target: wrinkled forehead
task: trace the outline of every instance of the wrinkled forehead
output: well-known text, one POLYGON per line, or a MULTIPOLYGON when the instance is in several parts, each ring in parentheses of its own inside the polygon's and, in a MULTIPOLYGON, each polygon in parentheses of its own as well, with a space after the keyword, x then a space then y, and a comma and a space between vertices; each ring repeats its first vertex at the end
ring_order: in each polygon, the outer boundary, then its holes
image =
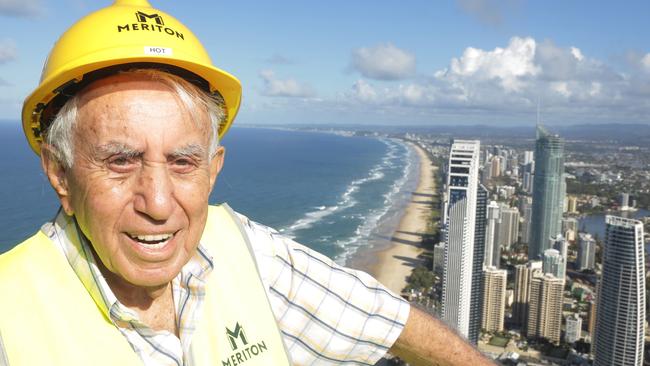
POLYGON ((75 135, 75 144, 94 143, 109 140, 113 137, 123 139, 130 136, 129 140, 134 140, 137 136, 155 144, 159 142, 172 140, 183 140, 186 135, 196 136, 195 142, 209 145, 210 128, 209 117, 205 109, 197 108, 186 101, 173 86, 157 80, 137 75, 117 75, 94 81, 77 95, 77 109, 75 135))
POLYGON ((210 128, 210 120, 206 108, 199 108, 189 95, 184 95, 183 91, 167 81, 157 79, 149 75, 133 74, 122 75, 119 74, 96 80, 80 91, 77 97, 78 119, 95 119, 100 118, 108 122, 122 118, 126 115, 136 113, 144 115, 148 113, 154 118, 167 118, 166 113, 180 114, 183 120, 207 134, 210 128))

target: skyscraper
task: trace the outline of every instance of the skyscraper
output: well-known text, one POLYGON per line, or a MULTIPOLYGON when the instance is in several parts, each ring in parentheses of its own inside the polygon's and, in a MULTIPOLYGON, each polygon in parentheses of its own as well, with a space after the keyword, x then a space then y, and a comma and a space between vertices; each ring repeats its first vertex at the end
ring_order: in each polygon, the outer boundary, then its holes
POLYGON ((476 224, 476 216, 480 142, 476 141, 458 140, 452 144, 449 158, 445 207, 443 211, 443 221, 445 225, 445 261, 443 273, 442 317, 445 322, 466 337, 470 338, 470 316, 474 261, 474 251, 476 224))
POLYGON ((639 366, 643 365, 644 341, 645 299, 643 225, 640 221, 607 215, 606 220, 606 227, 604 247, 602 275, 599 288, 594 346, 594 366, 624 365, 639 366))
POLYGON ((497 240, 497 230, 500 217, 499 213, 500 207, 495 201, 491 201, 487 208, 487 222, 485 240, 485 257, 484 264, 487 268, 493 266, 498 268, 499 265, 500 251, 497 240))
POLYGON ((578 245, 577 270, 594 269, 595 263, 595 254, 596 244, 594 238, 590 234, 586 233, 580 233, 578 239, 578 245))
POLYGON ((556 277, 556 278, 564 280, 565 276, 566 267, 566 263, 564 258, 557 249, 547 249, 543 255, 543 270, 544 274, 549 273, 556 277))
POLYGON ((527 324, 530 289, 530 284, 533 277, 534 276, 542 272, 542 261, 531 261, 526 264, 516 265, 515 268, 514 301, 513 306, 513 316, 515 323, 519 324, 525 332, 527 324))
POLYGON ((520 207, 521 217, 522 217, 520 229, 520 239, 521 243, 528 244, 530 240, 530 236, 532 213, 532 197, 521 196, 520 207))
POLYGON ((526 335, 530 337, 536 337, 545 338, 554 343, 558 344, 560 341, 562 317, 562 305, 564 281, 550 274, 538 275, 532 277, 530 288, 528 318, 526 335))
POLYGON ((512 245, 517 242, 519 235, 519 222, 520 216, 517 208, 508 207, 507 205, 502 205, 500 212, 500 220, 497 238, 498 244, 501 249, 510 250, 512 245))
POLYGON ((533 184, 533 202, 531 236, 529 246, 529 259, 541 258, 544 251, 549 248, 549 239, 561 233, 561 223, 565 192, 564 173, 564 142, 559 136, 549 134, 542 126, 538 124, 535 154, 535 170, 533 184))
POLYGON ((500 270, 494 267, 489 267, 485 269, 483 280, 483 292, 482 329, 492 332, 499 331, 503 331, 504 327, 504 321, 506 301, 507 270, 500 270))
POLYGON ((486 214, 488 195, 488 190, 483 185, 478 184, 477 190, 476 211, 473 255, 472 278, 472 285, 470 303, 470 318, 469 329, 467 338, 473 344, 477 344, 482 322, 483 282, 483 262, 485 246, 486 230, 486 214))

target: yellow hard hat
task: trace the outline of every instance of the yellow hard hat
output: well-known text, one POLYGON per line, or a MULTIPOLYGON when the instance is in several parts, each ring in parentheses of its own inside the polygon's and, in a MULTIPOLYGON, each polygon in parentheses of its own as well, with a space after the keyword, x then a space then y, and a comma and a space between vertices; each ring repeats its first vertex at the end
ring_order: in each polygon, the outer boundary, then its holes
POLYGON ((125 68, 144 67, 155 67, 179 75, 203 88, 210 93, 220 94, 224 99, 227 115, 219 130, 219 137, 223 136, 233 122, 241 101, 241 84, 234 76, 213 66, 210 58, 203 46, 192 32, 172 16, 151 7, 147 0, 116 0, 114 4, 93 13, 81 19, 64 33, 55 44, 45 63, 39 86, 25 100, 22 112, 23 128, 31 148, 39 155, 43 134, 57 112, 68 98, 90 82, 125 68))

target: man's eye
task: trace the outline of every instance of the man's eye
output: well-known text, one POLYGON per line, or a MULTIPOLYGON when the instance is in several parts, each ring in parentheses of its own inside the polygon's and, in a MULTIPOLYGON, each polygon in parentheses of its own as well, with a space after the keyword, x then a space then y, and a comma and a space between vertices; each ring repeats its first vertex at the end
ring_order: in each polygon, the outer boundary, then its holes
POLYGON ((188 158, 179 158, 172 161, 172 169, 178 173, 188 173, 194 170, 198 165, 196 161, 192 159, 188 158))
POLYGON ((194 164, 188 159, 177 159, 175 162, 176 165, 187 166, 185 165, 190 165, 194 164))
POLYGON ((107 161, 109 168, 118 172, 126 172, 133 168, 135 163, 134 159, 130 157, 126 156, 115 156, 108 159, 107 161))
POLYGON ((113 159, 110 163, 116 165, 125 165, 129 163, 129 159, 128 159, 124 157, 121 157, 113 159))

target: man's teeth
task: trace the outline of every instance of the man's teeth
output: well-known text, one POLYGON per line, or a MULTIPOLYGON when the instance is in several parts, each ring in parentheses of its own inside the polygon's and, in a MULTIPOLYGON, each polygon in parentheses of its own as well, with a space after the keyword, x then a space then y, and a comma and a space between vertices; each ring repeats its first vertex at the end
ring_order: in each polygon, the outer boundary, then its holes
POLYGON ((169 239, 173 236, 173 234, 169 234, 149 235, 131 235, 130 233, 131 238, 132 238, 141 242, 152 243, 156 243, 163 242, 169 239))

